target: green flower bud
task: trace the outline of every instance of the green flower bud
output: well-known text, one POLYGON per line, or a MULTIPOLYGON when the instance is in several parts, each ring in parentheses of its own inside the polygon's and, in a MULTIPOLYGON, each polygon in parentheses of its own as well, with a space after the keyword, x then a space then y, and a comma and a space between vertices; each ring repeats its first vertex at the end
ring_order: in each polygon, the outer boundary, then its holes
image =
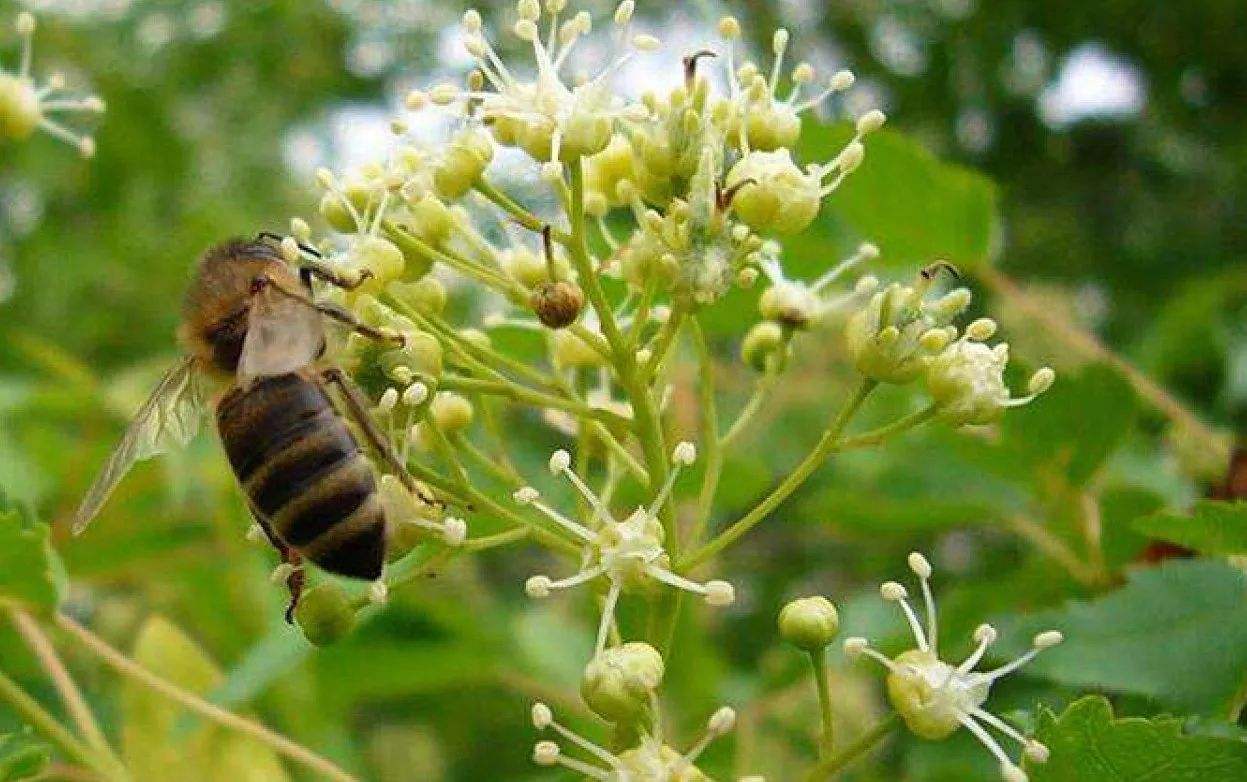
POLYGON ((774 151, 793 146, 799 140, 801 129, 801 119, 793 108, 782 103, 770 102, 768 106, 752 106, 745 114, 746 131, 750 145, 754 150, 767 151, 774 151))
POLYGON ((439 315, 444 311, 447 299, 447 293, 443 284, 434 277, 425 277, 415 282, 391 282, 387 287, 387 291, 397 299, 420 312, 439 315))
POLYGON ((38 96, 34 84, 31 80, 0 72, 0 137, 20 141, 27 139, 34 133, 42 119, 38 96))
POLYGON ((356 615, 349 599, 342 589, 335 584, 326 582, 304 592, 295 611, 295 618, 305 637, 313 646, 324 647, 337 642, 352 631, 356 623, 356 615))
POLYGON ((405 344, 402 348, 387 355, 397 355, 402 362, 418 375, 435 378, 441 376, 443 365, 443 350, 439 341, 431 334, 424 331, 404 331, 405 344))
POLYGON ((620 196, 619 183, 623 181, 631 181, 636 178, 633 147, 622 134, 616 134, 611 139, 606 148, 585 160, 584 167, 586 189, 590 192, 600 195, 604 200, 606 206, 620 207, 627 204, 620 196))
POLYGON ((822 305, 816 293, 808 286, 797 282, 782 281, 764 291, 759 300, 759 312, 766 319, 776 321, 792 329, 806 329, 818 318, 822 305))
POLYGON ((361 292, 375 292, 381 290, 386 284, 402 275, 406 265, 404 255, 395 244, 386 239, 376 236, 366 235, 357 238, 350 251, 350 257, 356 269, 369 271, 373 275, 360 286, 361 292))
POLYGON ((741 220, 755 230, 789 234, 805 230, 816 218, 821 205, 822 185, 818 175, 802 172, 793 161, 789 149, 779 149, 774 152, 753 151, 743 158, 729 171, 726 181, 727 189, 738 188, 732 201, 732 209, 741 220))
MULTIPOLYGON (((549 269, 546 259, 525 246, 514 246, 502 252, 500 262, 504 270, 514 279, 526 288, 533 289, 544 283, 550 282, 549 269)), ((559 279, 568 279, 571 274, 570 265, 566 257, 556 253, 555 268, 559 279)))
POLYGON ((600 354, 576 335, 566 330, 557 330, 553 336, 553 361, 559 368, 580 368, 595 367, 604 365, 604 359, 600 354))
POLYGON ((749 366, 756 371, 761 372, 765 371, 769 362, 775 356, 784 348, 784 330, 779 324, 772 321, 763 321, 756 324, 746 333, 741 346, 741 358, 749 366))
POLYGON ((606 112, 578 110, 573 112, 566 122, 563 131, 559 158, 564 162, 569 162, 601 152, 610 142, 612 134, 612 119, 606 112))
POLYGON ((430 405, 430 413, 438 427, 445 433, 455 433, 467 428, 472 422, 474 415, 474 410, 470 401, 463 397, 452 392, 444 391, 438 393, 433 399, 430 405))
POLYGON ((530 305, 540 321, 546 326, 553 329, 562 329, 574 323, 584 306, 585 298, 583 291, 574 282, 562 281, 543 283, 534 290, 530 298, 530 305))
POLYGON ((786 641, 803 650, 816 653, 826 647, 835 637, 839 628, 839 619, 837 610, 831 601, 821 596, 813 596, 794 600, 785 605, 779 614, 778 625, 781 637, 786 641))
POLYGON ((322 197, 319 207, 320 212, 334 230, 347 234, 359 232, 362 228, 357 224, 350 208, 355 212, 366 225, 370 221, 383 196, 378 183, 353 182, 345 186, 341 192, 333 191, 326 192, 322 197), (351 208, 346 205, 348 200, 351 208))
MULTIPOLYGON (((455 217, 449 208, 433 194, 426 194, 409 205, 411 218, 407 226, 416 236, 427 243, 440 248, 450 237, 455 228, 455 217)), ((427 265, 432 262, 425 261, 427 272, 427 265)))
POLYGON ((493 153, 493 145, 488 135, 477 129, 467 129, 456 135, 450 142, 444 156, 433 172, 433 183, 438 195, 445 200, 457 200, 467 193, 478 180, 492 159, 493 153))
POLYGON ((611 722, 627 722, 635 720, 649 704, 651 693, 661 684, 665 671, 664 663, 660 654, 649 644, 638 642, 631 642, 600 652, 585 668, 580 687, 581 695, 585 702, 596 714, 611 722))

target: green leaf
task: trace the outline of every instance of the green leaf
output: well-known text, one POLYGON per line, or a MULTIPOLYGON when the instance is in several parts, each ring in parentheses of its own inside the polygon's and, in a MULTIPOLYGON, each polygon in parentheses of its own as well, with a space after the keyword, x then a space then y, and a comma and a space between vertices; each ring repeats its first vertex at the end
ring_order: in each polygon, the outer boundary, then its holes
POLYGON ((1040 656, 1027 671, 1075 688, 1090 687, 1149 696, 1185 713, 1223 714, 1247 675, 1247 574, 1224 563, 1210 560, 1183 560, 1132 573, 1126 586, 1093 602, 1072 601, 1063 608, 1036 614, 1001 635, 1007 638, 1025 638, 1040 630, 1058 629, 1065 633, 1066 643, 1040 656))
MULTIPOLYGON (((137 779, 160 779, 175 778, 195 782, 287 782, 289 778, 273 750, 254 739, 214 724, 204 724, 188 733, 177 730, 182 708, 163 694, 129 678, 122 685, 121 709, 123 714, 122 747, 126 763, 137 779)), ((161 678, 202 696, 220 684, 222 677, 216 665, 193 640, 174 624, 160 617, 151 617, 139 630, 133 653, 135 661, 161 678)))
POLYGON ((29 520, 15 507, 9 505, 0 491, 0 605, 15 605, 38 615, 47 615, 53 612, 59 604, 62 575, 60 564, 49 543, 49 530, 47 525, 29 520))
POLYGON ((1110 704, 1101 696, 1088 696, 1072 704, 1058 717, 1050 709, 1042 708, 1039 715, 1037 737, 1049 747, 1051 754, 1047 764, 1028 764, 1032 782, 1142 782, 1233 782, 1247 778, 1247 743, 1223 738, 1183 735, 1180 720, 1164 717, 1151 719, 1135 718, 1114 719, 1110 704))
POLYGON ((1138 531, 1151 537, 1178 544, 1208 554, 1234 554, 1247 553, 1247 502, 1208 501, 1198 501, 1190 517, 1167 512, 1159 512, 1135 521, 1134 526, 1138 531))
MULTIPOLYGON (((829 239, 843 239, 846 229, 856 235, 855 241, 869 240, 881 247, 881 261, 889 265, 910 267, 945 258, 964 270, 990 263, 998 231, 996 189, 992 182, 977 172, 940 161, 917 141, 887 129, 873 134, 866 140, 867 155, 863 163, 828 200, 822 219, 799 239, 802 244, 826 245, 829 239)), ((834 157, 851 137, 852 129, 844 125, 809 127, 803 141, 801 160, 822 163, 834 157)), ((826 264, 825 252, 815 257, 826 264)))
POLYGON ((0 782, 15 782, 35 777, 44 771, 50 762, 50 752, 48 747, 34 738, 32 730, 28 728, 18 733, 0 734, 0 782))
POLYGON ((1034 479, 1042 480, 1053 473, 1062 474, 1074 486, 1084 484, 1119 446, 1133 427, 1138 410, 1137 398, 1129 383, 1117 372, 1106 365, 1092 364, 1075 373, 1062 374, 1051 389, 1034 403, 1010 412, 1002 424, 1004 446, 1011 452, 1010 468, 1023 471, 1034 479))

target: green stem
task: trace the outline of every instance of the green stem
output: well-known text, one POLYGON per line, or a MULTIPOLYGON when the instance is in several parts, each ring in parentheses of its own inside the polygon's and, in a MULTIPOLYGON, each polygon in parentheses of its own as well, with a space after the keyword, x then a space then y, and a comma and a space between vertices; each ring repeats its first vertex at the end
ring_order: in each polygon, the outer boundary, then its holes
POLYGON ((830 758, 834 749, 834 728, 833 724, 830 687, 824 649, 809 652, 809 657, 812 667, 818 695, 822 730, 819 743, 819 757, 824 760, 830 758))
MULTIPOLYGON (((481 176, 473 187, 483 196, 513 218, 523 227, 539 234, 547 223, 520 204, 509 195, 481 176)), ((552 238, 562 244, 567 245, 572 241, 570 235, 556 229, 551 232, 552 238)))
POLYGON ((562 410, 583 418, 591 419, 618 426, 626 426, 631 424, 630 420, 608 410, 592 407, 574 398, 565 398, 530 389, 508 379, 492 380, 485 380, 460 376, 446 375, 441 379, 440 388, 465 392, 500 396, 541 408, 550 408, 562 410))
POLYGON ((873 748, 884 738, 900 725, 899 714, 893 713, 869 730, 855 742, 836 754, 819 762, 806 778, 806 782, 822 782, 840 771, 873 748))
POLYGON ((698 357, 699 375, 698 381, 701 418, 700 428, 702 444, 705 451, 705 469, 701 488, 699 493, 694 526, 688 537, 689 545, 698 545, 707 528, 723 467, 723 450, 720 436, 714 385, 714 369, 713 360, 700 320, 694 316, 691 320, 692 341, 698 357))
POLYGON ((840 435, 877 383, 864 378, 828 426, 813 449, 773 491, 754 508, 712 540, 699 549, 678 561, 677 570, 683 572, 691 569, 711 558, 738 540, 764 519, 797 490, 812 474, 837 449, 840 435))
POLYGON ((79 740, 15 682, 0 671, 0 699, 8 703, 22 720, 55 745, 68 759, 92 769, 108 780, 128 780, 128 775, 121 769, 114 769, 87 746, 79 740))
MULTIPOLYGON (((666 480, 669 468, 663 431, 654 400, 637 367, 635 354, 624 339, 588 251, 584 207, 584 177, 582 161, 578 158, 569 163, 570 185, 571 258, 589 300, 598 316, 602 332, 613 353, 615 368, 632 406, 635 420, 634 430, 641 444, 649 477, 649 492, 656 493, 666 480)), ((668 506, 659 513, 672 550, 678 547, 674 526, 674 515, 668 506)))
POLYGON ((939 406, 932 404, 924 409, 908 415, 879 428, 857 435, 844 438, 837 444, 836 449, 840 450, 879 445, 895 435, 913 428, 932 419, 939 411, 939 406))

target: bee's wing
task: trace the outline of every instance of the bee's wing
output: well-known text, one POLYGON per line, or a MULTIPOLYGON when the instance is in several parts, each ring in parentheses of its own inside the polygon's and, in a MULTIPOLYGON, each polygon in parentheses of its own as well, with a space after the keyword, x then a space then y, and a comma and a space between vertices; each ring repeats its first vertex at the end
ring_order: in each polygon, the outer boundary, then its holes
POLYGON ((120 443, 111 455, 81 503, 75 515, 72 529, 75 534, 81 533, 96 515, 114 488, 135 463, 188 443, 198 431, 204 408, 201 391, 191 358, 185 358, 165 373, 156 387, 129 424, 120 443))
POLYGON ((295 371, 312 363, 323 349, 324 331, 320 313, 305 303, 279 292, 274 292, 270 286, 254 296, 251 303, 247 333, 244 340, 237 371, 240 379, 245 383, 259 377, 280 375, 295 371))

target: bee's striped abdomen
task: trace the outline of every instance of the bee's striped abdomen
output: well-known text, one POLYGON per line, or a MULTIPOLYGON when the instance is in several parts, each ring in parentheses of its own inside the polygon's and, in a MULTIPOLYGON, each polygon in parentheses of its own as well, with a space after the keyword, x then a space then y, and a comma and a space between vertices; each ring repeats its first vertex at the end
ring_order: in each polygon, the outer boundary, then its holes
POLYGON ((279 538, 328 571, 370 580, 380 577, 385 547, 385 521, 370 464, 334 407, 323 385, 311 376, 295 373, 258 379, 246 389, 234 389, 217 405, 218 430, 232 466, 252 505, 279 538))

